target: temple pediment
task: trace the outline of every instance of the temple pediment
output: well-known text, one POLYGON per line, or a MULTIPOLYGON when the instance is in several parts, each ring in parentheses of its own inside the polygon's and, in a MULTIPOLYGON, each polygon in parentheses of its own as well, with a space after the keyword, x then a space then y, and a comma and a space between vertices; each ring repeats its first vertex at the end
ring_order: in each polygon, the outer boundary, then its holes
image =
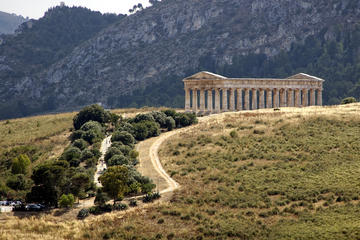
POLYGON ((297 74, 296 74, 287 78, 287 79, 291 79, 306 80, 313 80, 324 81, 323 79, 313 76, 303 73, 299 73, 297 74))
POLYGON ((219 79, 223 80, 224 79, 228 79, 225 77, 220 75, 205 71, 202 71, 184 79, 185 80, 197 80, 195 79, 204 80, 209 79, 214 80, 219 79))

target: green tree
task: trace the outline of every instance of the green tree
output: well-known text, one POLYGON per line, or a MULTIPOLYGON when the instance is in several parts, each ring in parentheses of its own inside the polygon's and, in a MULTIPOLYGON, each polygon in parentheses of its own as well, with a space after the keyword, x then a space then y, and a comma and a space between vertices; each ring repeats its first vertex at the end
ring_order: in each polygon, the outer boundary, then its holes
POLYGON ((106 192, 104 192, 102 188, 99 188, 97 191, 96 196, 94 201, 95 205, 99 205, 101 206, 106 204, 106 202, 110 200, 110 199, 106 192))
POLYGON ((82 125, 89 121, 96 121, 102 124, 110 121, 110 118, 109 113, 104 110, 104 108, 98 105, 94 104, 86 107, 81 110, 73 119, 73 123, 74 127, 76 130, 80 129, 82 125))
POLYGON ((112 166, 114 167, 109 167, 106 171, 99 179, 102 185, 103 185, 103 189, 113 200, 114 198, 114 204, 117 199, 122 198, 127 193, 129 188, 127 184, 129 175, 128 177, 129 172, 127 167, 123 166, 112 166))
POLYGON ((169 131, 173 130, 176 126, 176 122, 175 121, 172 117, 168 116, 170 117, 166 117, 166 127, 168 131, 169 131))
POLYGON ((348 104, 357 102, 356 99, 357 98, 352 97, 349 97, 342 99, 341 104, 348 104))
POLYGON ((12 163, 12 167, 11 169, 13 174, 27 174, 29 166, 30 166, 31 162, 29 158, 26 154, 20 154, 19 156, 13 159, 12 163))
POLYGON ((71 177, 71 186, 70 190, 77 198, 81 193, 85 193, 85 191, 89 188, 91 184, 91 180, 89 175, 85 173, 76 173, 75 175, 71 177))
POLYGON ((75 197, 71 193, 69 194, 62 194, 59 200, 59 206, 62 208, 68 208, 72 207, 75 201, 75 197))
POLYGON ((114 142, 121 142, 125 145, 132 146, 135 142, 135 140, 133 136, 129 133, 125 131, 116 131, 112 136, 111 141, 114 142))

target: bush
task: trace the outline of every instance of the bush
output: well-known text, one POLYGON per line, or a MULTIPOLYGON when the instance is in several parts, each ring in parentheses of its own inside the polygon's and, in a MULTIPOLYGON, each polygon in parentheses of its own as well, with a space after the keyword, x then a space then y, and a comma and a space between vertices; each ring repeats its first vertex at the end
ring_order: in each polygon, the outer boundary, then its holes
POLYGON ((93 121, 89 121, 82 126, 81 129, 83 132, 81 137, 89 143, 92 144, 103 139, 104 137, 102 126, 97 122, 93 121))
POLYGON ((114 142, 122 142, 124 145, 133 146, 133 145, 135 142, 135 140, 133 136, 129 133, 125 131, 116 131, 112 136, 111 141, 114 142))
POLYGON ((84 219, 89 216, 90 212, 89 209, 84 208, 80 210, 77 216, 78 219, 84 219))
POLYGON ((116 155, 123 155, 123 154, 118 148, 114 147, 110 147, 107 151, 104 157, 104 159, 107 163, 109 159, 116 155))
POLYGON ((189 126, 198 122, 196 115, 193 113, 176 113, 174 120, 175 120, 176 124, 176 126, 180 128, 183 127, 189 126))
POLYGON ((156 111, 154 111, 150 113, 153 117, 155 121, 159 124, 161 128, 165 128, 167 127, 166 122, 167 115, 165 113, 156 111))
POLYGON ((119 210, 117 211, 121 210, 121 211, 129 209, 127 208, 129 207, 125 204, 121 203, 116 203, 118 204, 113 205, 113 210, 119 210))
POLYGON ((130 162, 128 158, 123 155, 113 155, 107 162, 108 166, 125 165, 130 165, 130 162))
POLYGON ((160 198, 160 193, 156 192, 157 193, 149 193, 144 196, 143 201, 145 203, 151 202, 155 200, 160 198))
POLYGON ((19 156, 13 159, 12 163, 11 170, 13 174, 26 174, 31 163, 30 159, 29 158, 26 154, 20 154, 19 156))
POLYGON ((172 109, 168 109, 161 111, 164 112, 167 117, 172 117, 174 119, 176 115, 176 111, 172 109))
POLYGON ((22 174, 18 174, 9 177, 6 182, 6 185, 14 190, 24 190, 28 187, 27 185, 27 181, 24 175, 22 174))
POLYGON ((131 146, 125 145, 121 143, 123 142, 116 142, 112 143, 111 147, 113 147, 121 151, 125 156, 129 156, 131 151, 133 150, 133 147, 131 146))
POLYGON ((72 145, 75 147, 80 148, 78 149, 83 150, 87 148, 88 147, 88 143, 84 140, 82 139, 78 139, 74 141, 72 145))
POLYGON ((129 203, 129 206, 134 207, 138 206, 137 205, 137 201, 135 199, 131 199, 129 203))
POLYGON ((176 126, 176 124, 175 120, 171 117, 166 117, 166 127, 168 131, 169 131, 173 130, 176 126))
POLYGON ((85 132, 81 130, 77 130, 73 132, 72 133, 70 137, 70 138, 72 142, 78 139, 81 139, 83 135, 85 132))
POLYGON ((79 160, 81 156, 81 150, 79 148, 75 147, 70 147, 66 149, 61 156, 60 159, 65 160, 69 162, 71 162, 73 160, 79 160))
POLYGON ((64 194, 60 197, 59 202, 59 206, 62 208, 67 208, 72 207, 75 201, 75 199, 73 195, 71 194, 64 194))
POLYGON ((155 120, 153 116, 151 116, 153 115, 149 113, 147 114, 140 114, 136 115, 134 119, 132 120, 136 123, 143 122, 141 121, 146 121, 155 122, 155 120))
POLYGON ((145 121, 141 122, 133 124, 135 133, 134 134, 135 139, 138 140, 143 140, 151 137, 158 136, 160 133, 160 127, 158 123, 149 121, 145 121))
POLYGON ((110 119, 109 113, 104 110, 101 106, 94 104, 95 105, 88 106, 82 109, 73 119, 73 124, 75 129, 78 130, 85 123, 89 121, 95 121, 101 123, 105 123, 109 121, 110 119))
POLYGON ((81 162, 86 161, 88 159, 94 158, 95 157, 93 152, 91 150, 87 149, 86 149, 81 152, 81 156, 80 158, 81 162))
POLYGON ((343 99, 342 98, 341 104, 348 104, 357 102, 356 98, 352 97, 348 97, 343 99))
POLYGON ((133 125, 127 122, 122 122, 119 127, 116 128, 116 131, 122 132, 120 131, 125 131, 133 135, 134 133, 134 129, 133 125))

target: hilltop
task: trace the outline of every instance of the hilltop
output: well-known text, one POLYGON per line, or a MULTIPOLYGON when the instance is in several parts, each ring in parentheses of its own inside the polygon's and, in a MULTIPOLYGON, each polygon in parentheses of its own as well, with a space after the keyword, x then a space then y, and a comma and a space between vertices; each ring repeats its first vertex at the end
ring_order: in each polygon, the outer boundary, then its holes
MULTIPOLYGON (((160 2, 154 1, 154 5, 129 16, 125 16, 108 21, 90 34, 66 48, 55 41, 75 32, 65 26, 81 23, 81 19, 73 18, 72 9, 55 9, 33 24, 41 29, 53 29, 51 25, 39 26, 40 21, 51 21, 55 15, 58 20, 57 27, 66 28, 53 38, 36 38, 40 41, 56 45, 56 54, 47 48, 43 51, 17 56, 10 55, 3 50, 12 51, 10 41, 0 46, 0 56, 6 60, 1 63, 0 111, 2 118, 28 115, 36 112, 69 110, 93 103, 100 102, 108 108, 125 107, 140 107, 145 105, 183 107, 183 88, 181 79, 201 70, 205 70, 231 77, 284 77, 299 72, 305 72, 325 79, 324 104, 336 104, 344 97, 352 95, 359 97, 359 54, 360 49, 359 2, 355 0, 343 1, 317 1, 303 0, 294 2, 287 0, 258 0, 250 2, 246 0, 165 0, 160 2), (22 64, 24 57, 33 64, 22 64), (75 19, 69 22, 64 18, 75 19)), ((75 29, 87 34, 89 28, 86 24, 75 29)), ((22 38, 17 50, 28 43, 27 38, 22 38)), ((31 37, 34 30, 28 29, 28 33, 31 37)), ((30 46, 29 50, 33 50, 35 46, 30 46)))
POLYGON ((282 108, 280 112, 275 112, 271 109, 217 114, 199 119, 199 124, 180 131, 168 139, 160 146, 159 155, 161 163, 169 175, 180 184, 181 188, 175 191, 169 202, 155 203, 144 208, 123 213, 114 213, 88 218, 83 221, 73 220, 64 221, 52 216, 18 219, 10 217, 3 224, 2 238, 11 237, 33 239, 71 239, 237 239, 309 239, 315 237, 319 239, 354 239, 359 233, 358 218, 360 190, 358 185, 359 167, 359 150, 358 152, 360 103, 328 107, 282 108))
POLYGON ((13 14, 11 14, 4 12, 0 11, 0 34, 10 34, 14 33, 18 26, 27 20, 24 17, 13 14))

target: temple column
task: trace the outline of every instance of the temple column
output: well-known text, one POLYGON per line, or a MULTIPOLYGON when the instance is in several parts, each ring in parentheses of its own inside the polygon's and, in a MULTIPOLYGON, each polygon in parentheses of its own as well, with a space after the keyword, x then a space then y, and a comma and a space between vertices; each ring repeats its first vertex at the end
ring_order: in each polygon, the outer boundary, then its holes
POLYGON ((200 111, 203 113, 205 110, 205 91, 204 89, 200 89, 200 111))
POLYGON ((299 89, 295 89, 295 107, 300 107, 300 99, 301 101, 300 96, 300 90, 299 89))
POLYGON ((293 89, 288 89, 287 92, 287 107, 294 107, 294 93, 293 89))
POLYGON ((286 94, 285 89, 280 89, 279 94, 280 92, 280 107, 286 107, 285 96, 285 92, 286 94))
POLYGON ((193 95, 192 108, 193 112, 195 112, 196 113, 198 109, 198 103, 197 99, 198 101, 198 96, 197 89, 195 88, 193 89, 192 90, 193 95))
POLYGON ((302 106, 304 107, 308 106, 308 89, 303 89, 302 92, 302 106))
POLYGON ((250 108, 249 99, 250 101, 249 96, 249 89, 244 89, 245 93, 244 100, 244 108, 245 110, 249 110, 250 108))
POLYGON ((185 88, 185 111, 188 112, 190 111, 190 90, 189 88, 185 88))
POLYGON ((310 89, 310 106, 315 106, 315 90, 314 89, 310 89))
POLYGON ((320 89, 316 90, 318 91, 317 100, 317 104, 318 106, 322 106, 322 90, 320 89))
POLYGON ((222 112, 228 111, 228 93, 226 88, 223 88, 222 91, 222 112))
POLYGON ((236 89, 237 93, 237 110, 240 111, 243 109, 242 106, 242 89, 236 89))
POLYGON ((217 87, 215 90, 215 112, 218 113, 220 112, 220 91, 217 87))
POLYGON ((234 89, 229 89, 229 110, 231 111, 235 111, 235 93, 234 89))
POLYGON ((257 108, 257 89, 252 89, 252 110, 256 110, 257 108))
POLYGON ((207 109, 211 114, 213 111, 213 98, 212 89, 208 89, 207 91, 208 95, 207 94, 208 99, 207 104, 207 109))
POLYGON ((274 89, 273 102, 273 106, 274 108, 278 108, 279 106, 279 91, 278 89, 274 89))
POLYGON ((261 109, 265 108, 264 89, 260 89, 259 92, 260 96, 259 94, 259 109, 261 109))
POLYGON ((266 104, 266 108, 271 108, 272 106, 272 91, 271 89, 267 89, 266 92, 266 96, 267 94, 266 98, 267 98, 266 104))

